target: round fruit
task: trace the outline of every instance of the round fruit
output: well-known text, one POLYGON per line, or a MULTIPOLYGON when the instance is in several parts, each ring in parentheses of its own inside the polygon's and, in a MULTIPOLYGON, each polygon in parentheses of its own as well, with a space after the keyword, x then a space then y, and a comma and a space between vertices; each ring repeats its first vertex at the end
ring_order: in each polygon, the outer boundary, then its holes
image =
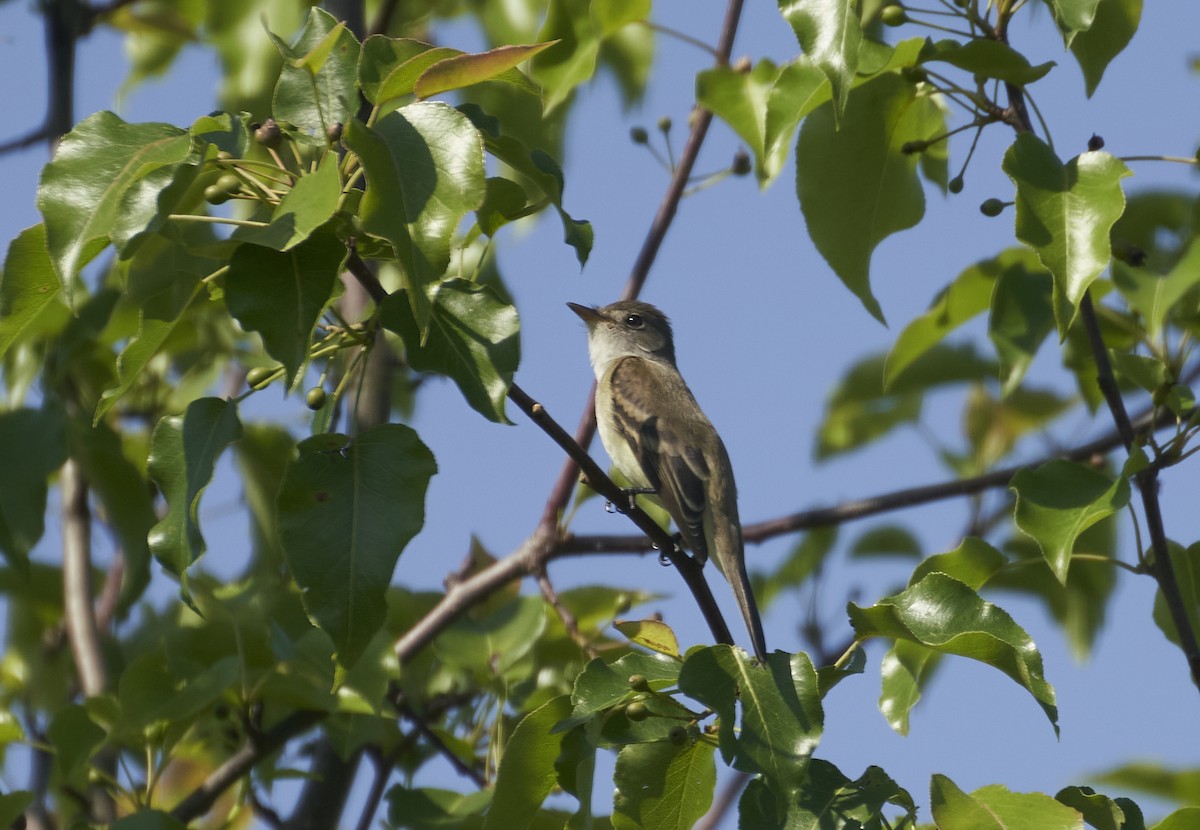
POLYGON ((884 24, 888 26, 895 27, 901 26, 908 21, 907 15, 904 8, 899 5, 892 5, 884 8, 881 13, 881 19, 884 24))
POLYGON ((645 703, 639 701, 635 701, 628 704, 625 712, 629 720, 636 722, 644 721, 651 714, 645 703))
POLYGON ((985 216, 992 217, 999 216, 1004 209, 1005 203, 999 199, 995 198, 989 198, 980 205, 980 210, 985 216))
POLYGON ((325 389, 319 386, 308 389, 305 399, 307 407, 315 411, 322 409, 326 403, 327 397, 325 389))
POLYGON ((950 193, 957 194, 963 190, 964 184, 963 176, 959 175, 951 179, 947 186, 950 193))
POLYGON ((254 135, 255 141, 261 145, 271 148, 277 147, 280 143, 282 138, 282 132, 274 118, 268 118, 254 130, 254 135))
POLYGON ((211 204, 215 205, 224 203, 230 199, 230 194, 215 184, 206 187, 203 193, 204 199, 211 204))
POLYGON ((218 178, 215 185, 227 194, 233 195, 240 191, 242 183, 239 177, 231 173, 227 173, 218 178))
POLYGON ((255 389, 259 388, 269 383, 275 372, 274 368, 264 367, 254 367, 247 372, 246 381, 249 387, 255 389))

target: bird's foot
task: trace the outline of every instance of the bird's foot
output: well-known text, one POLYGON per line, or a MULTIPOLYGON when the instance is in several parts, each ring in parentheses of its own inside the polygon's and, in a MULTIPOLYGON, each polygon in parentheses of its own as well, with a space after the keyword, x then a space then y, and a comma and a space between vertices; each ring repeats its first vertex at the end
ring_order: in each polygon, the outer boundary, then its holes
POLYGON ((653 488, 629 488, 622 491, 626 499, 627 504, 623 507, 610 501, 606 502, 605 508, 608 513, 626 513, 632 510, 636 507, 636 496, 646 494, 654 494, 658 491, 653 488))

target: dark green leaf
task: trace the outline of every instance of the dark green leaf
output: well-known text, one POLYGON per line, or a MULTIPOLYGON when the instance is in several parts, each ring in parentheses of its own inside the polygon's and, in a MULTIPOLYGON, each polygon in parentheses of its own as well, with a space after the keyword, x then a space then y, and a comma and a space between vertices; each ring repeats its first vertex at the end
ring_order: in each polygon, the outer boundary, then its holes
POLYGON ((595 72, 600 42, 599 34, 595 31, 588 2, 584 0, 550 0, 542 26, 537 35, 538 42, 557 41, 554 45, 537 55, 531 63, 530 74, 542 86, 545 96, 545 110, 549 112, 565 103, 575 88, 592 77, 595 72))
POLYGON ((723 758, 735 768, 745 772, 762 775, 780 804, 794 801, 804 779, 808 761, 822 734, 824 717, 815 670, 805 653, 789 655, 779 651, 769 655, 767 666, 759 667, 741 650, 724 645, 692 650, 688 655, 679 676, 679 687, 686 694, 714 710, 719 716, 719 744, 723 758), (741 718, 735 718, 735 706, 740 702, 741 718))
POLYGON ((349 123, 358 106, 356 72, 359 55, 359 43, 346 26, 323 9, 311 7, 306 25, 290 47, 272 34, 272 38, 284 60, 273 96, 272 113, 276 119, 290 123, 325 144, 327 129, 338 123, 349 123))
POLYGON ((386 618, 385 594, 401 551, 424 524, 425 491, 437 467, 432 455, 410 427, 388 423, 364 431, 353 440, 337 434, 318 435, 301 442, 282 483, 278 503, 280 534, 291 572, 302 591, 305 609, 317 625, 332 637, 341 666, 352 666, 386 618))
POLYGON ((43 535, 47 493, 47 479, 67 458, 66 422, 61 409, 49 407, 42 410, 18 409, 0 413, 0 468, 6 472, 0 478, 0 548, 11 565, 24 569, 27 565, 27 554, 43 535))
POLYGON ((545 608, 541 599, 536 597, 519 597, 484 616, 462 616, 434 641, 434 650, 443 664, 475 671, 482 677, 502 674, 528 654, 544 631, 546 620, 545 608))
POLYGON ((612 821, 614 830, 649 830, 655 828, 690 828, 706 814, 711 804, 716 781, 713 745, 701 739, 680 744, 669 741, 628 745, 622 748, 617 757, 614 779, 615 788, 612 821))
POLYGON ((162 203, 158 196, 180 176, 194 174, 199 158, 190 135, 185 130, 161 123, 129 124, 110 112, 99 112, 80 122, 59 144, 53 160, 42 170, 37 204, 45 219, 47 247, 62 285, 69 291, 72 280, 84 263, 86 250, 95 240, 112 240, 120 249, 141 231, 157 229, 173 205, 162 203))
POLYGON ((1044 680, 1041 656, 1028 634, 1001 608, 985 601, 967 585, 941 573, 930 573, 914 585, 865 609, 851 603, 848 610, 857 638, 863 640, 878 636, 914 642, 942 653, 969 657, 997 668, 1031 693, 1058 732, 1057 713, 1053 688, 1044 680))
POLYGON ((1002 167, 1016 185, 1016 232, 1019 239, 1034 249, 1054 279, 1054 308, 1060 339, 1064 338, 1084 293, 1095 279, 1108 265, 1111 257, 1110 230, 1124 210, 1125 202, 1120 180, 1131 173, 1120 160, 1102 151, 1087 152, 1063 164, 1051 148, 1031 133, 1021 133, 1005 155, 1002 167))
POLYGON ((921 557, 921 544, 915 535, 905 527, 898 525, 881 525, 865 531, 850 547, 849 552, 852 557, 861 558, 885 556, 921 557))
POLYGON ((1119 378, 1133 383, 1148 392, 1153 393, 1165 385, 1170 383, 1172 379, 1170 369, 1162 360, 1149 356, 1109 350, 1110 358, 1119 378))
POLYGON ((1095 15, 1091 25, 1086 31, 1079 32, 1070 43, 1070 48, 1079 63, 1085 78, 1087 96, 1091 97, 1101 80, 1108 65, 1129 43, 1138 29, 1144 0, 1100 0, 1095 9, 1095 15))
MULTIPOLYGON (((1171 561, 1184 608, 1194 632, 1200 633, 1200 543, 1196 543, 1185 549, 1174 543, 1169 544, 1171 561)), ((1161 589, 1156 591, 1153 615, 1155 622, 1169 641, 1179 646, 1180 641, 1174 619, 1168 608, 1161 589)))
POLYGON ((1034 66, 1020 53, 1007 44, 996 40, 977 38, 962 44, 953 40, 943 40, 936 43, 934 54, 927 61, 943 61, 973 74, 1023 86, 1033 83, 1046 75, 1056 64, 1052 61, 1034 66))
POLYGON ((917 224, 924 214, 924 195, 917 173, 917 156, 900 152, 906 141, 930 139, 923 106, 918 106, 915 87, 897 75, 887 74, 853 90, 840 121, 835 120, 832 106, 821 106, 803 121, 796 149, 797 192, 811 239, 845 285, 860 299, 866 309, 882 323, 883 313, 870 290, 869 267, 873 249, 889 235, 917 224))
POLYGON ((556 783, 555 762, 561 749, 562 737, 554 737, 550 730, 552 726, 567 716, 570 710, 570 699, 565 695, 556 697, 524 717, 517 726, 505 747, 501 759, 491 803, 484 825, 485 830, 522 830, 530 826, 537 811, 556 783))
POLYGON ((856 3, 851 0, 778 0, 779 10, 792 28, 805 55, 817 65, 829 80, 832 90, 832 114, 835 125, 839 122, 848 106, 850 88, 858 69, 859 53, 862 34, 856 3))
POLYGON ((364 230, 392 242, 402 274, 403 283, 422 337, 428 333, 433 308, 426 288, 443 276, 450 259, 450 240, 461 218, 482 204, 486 190, 482 139, 465 115, 442 103, 422 102, 408 105, 379 121, 373 128, 353 120, 346 129, 343 143, 360 157, 369 185, 360 209, 364 230))
POLYGON ((786 827, 801 830, 853 830, 909 826, 903 821, 890 821, 883 812, 886 805, 903 808, 908 822, 915 821, 917 808, 910 795, 879 767, 871 766, 856 780, 849 779, 832 764, 820 759, 812 759, 797 802, 791 806, 786 815, 779 815, 770 802, 768 793, 759 781, 752 781, 739 803, 740 827, 747 828, 786 827))
POLYGON ((1043 341, 1054 328, 1051 275, 1042 268, 1033 252, 1023 248, 1013 248, 1005 251, 993 260, 1000 268, 991 300, 988 328, 988 334, 1000 359, 1000 374, 1003 394, 1008 395, 1019 386, 1043 341))
POLYGON ((1082 819, 1075 810, 1042 793, 1013 793, 1001 785, 988 785, 968 794, 962 791, 946 776, 935 774, 931 782, 931 810, 939 830, 1006 830, 1017 827, 1035 827, 1039 830, 1082 830, 1082 819))
MULTIPOLYGON (((1132 825, 1126 821, 1125 813, 1117 802, 1107 796, 1097 793, 1090 787, 1071 786, 1061 789, 1055 796, 1056 800, 1074 809, 1081 814, 1086 822, 1097 830, 1135 830, 1136 825, 1132 825)), ((1136 830, 1144 830, 1143 824, 1136 830)))
POLYGON ((90 719, 84 707, 76 704, 70 704, 55 711, 47 731, 47 736, 54 748, 57 770, 64 779, 70 778, 79 767, 90 758, 93 752, 105 738, 106 732, 90 719))
POLYGON ((341 182, 339 176, 339 159, 336 153, 326 152, 316 170, 301 176, 272 211, 266 227, 239 227, 233 234, 233 239, 269 247, 279 251, 287 251, 309 239, 317 229, 326 223, 336 212, 341 194, 341 182))
POLYGON ((550 42, 526 45, 508 45, 500 46, 482 53, 457 55, 437 62, 421 73, 414 86, 414 92, 420 100, 445 92, 491 80, 505 81, 536 95, 539 90, 515 67, 554 45, 550 42))
POLYGON ((465 793, 433 788, 410 788, 398 783, 388 791, 385 797, 388 803, 388 820, 392 826, 407 828, 411 830, 456 830, 461 827, 476 826, 480 823, 480 815, 487 806, 492 796, 492 790, 485 789, 469 793, 465 793))
POLYGON ((0 794, 0 826, 18 827, 17 821, 23 819, 23 814, 34 800, 34 793, 26 791, 19 790, 4 794, 0 794))
POLYGON ((383 303, 381 317, 383 325, 403 338, 409 363, 414 370, 438 372, 453 379, 471 406, 491 420, 510 424, 505 413, 505 397, 519 362, 519 322, 515 307, 500 300, 490 288, 458 278, 438 283, 432 290, 429 302, 430 312, 424 338, 412 313, 413 303, 405 296, 407 291, 393 293, 383 303))
POLYGON ((274 571, 283 561, 275 506, 280 484, 293 454, 295 443, 288 431, 276 426, 264 424, 251 424, 246 427, 241 440, 234 446, 235 458, 242 481, 243 495, 249 514, 254 550, 264 566, 274 571))
POLYGON ((52 308, 59 296, 60 284, 47 250, 45 224, 40 224, 23 230, 9 245, 0 284, 0 356, 4 355, 12 344, 20 339, 22 334, 52 308))
POLYGON ((1072 551, 1076 539, 1082 531, 1128 504, 1130 492, 1129 481, 1121 477, 1114 481, 1100 471, 1071 461, 1054 460, 1033 470, 1023 469, 1012 478, 1011 489, 1016 495, 1015 522, 1018 528, 1037 542, 1046 560, 1061 583, 1065 585, 1072 551))
POLYGON ((509 179, 500 177, 488 177, 487 182, 487 191, 483 202, 477 211, 477 220, 481 232, 489 236, 494 236, 497 230, 504 225, 527 214, 526 208, 528 201, 527 193, 521 185, 509 179))
POLYGON ((307 361, 314 328, 337 285, 340 266, 346 255, 345 247, 330 232, 313 235, 286 253, 248 243, 238 246, 231 258, 225 280, 225 299, 230 312, 244 328, 261 334, 267 353, 285 366, 289 385, 297 381, 307 361))
POLYGON ((183 414, 160 419, 151 436, 147 466, 149 474, 167 500, 168 512, 151 530, 148 539, 150 551, 171 573, 181 576, 205 551, 206 545, 200 530, 198 515, 200 498, 211 480, 216 461, 225 448, 241 436, 241 427, 235 402, 210 397, 194 400, 183 414))
POLYGON ((1046 0, 1054 15, 1055 21, 1063 36, 1065 45, 1070 47, 1078 34, 1089 30, 1093 23, 1101 0, 1046 0))
POLYGON ((122 817, 110 825, 110 830, 186 830, 185 825, 167 813, 155 810, 142 810, 135 813, 122 817))

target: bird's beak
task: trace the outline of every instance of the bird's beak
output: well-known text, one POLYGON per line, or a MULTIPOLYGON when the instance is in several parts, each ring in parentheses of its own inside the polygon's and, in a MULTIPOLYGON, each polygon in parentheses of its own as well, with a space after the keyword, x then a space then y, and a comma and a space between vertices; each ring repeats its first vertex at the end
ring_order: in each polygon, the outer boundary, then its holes
POLYGON ((571 302, 567 302, 568 307, 575 313, 588 325, 589 329, 597 323, 604 319, 602 315, 594 308, 571 302))

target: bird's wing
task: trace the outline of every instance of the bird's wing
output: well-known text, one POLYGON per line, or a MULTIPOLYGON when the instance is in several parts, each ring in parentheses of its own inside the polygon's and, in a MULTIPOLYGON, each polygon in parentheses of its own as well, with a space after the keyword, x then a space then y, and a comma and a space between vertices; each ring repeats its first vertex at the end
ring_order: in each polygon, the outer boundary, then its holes
POLYGON ((704 518, 710 472, 700 444, 695 438, 698 429, 713 429, 707 422, 679 421, 663 416, 668 411, 691 412, 695 405, 687 388, 677 374, 638 357, 629 357, 621 360, 612 370, 613 413, 619 424, 619 430, 635 453, 643 472, 678 527, 687 546, 704 559, 709 553, 704 530, 704 518), (673 397, 686 396, 690 407, 670 407, 673 397))

